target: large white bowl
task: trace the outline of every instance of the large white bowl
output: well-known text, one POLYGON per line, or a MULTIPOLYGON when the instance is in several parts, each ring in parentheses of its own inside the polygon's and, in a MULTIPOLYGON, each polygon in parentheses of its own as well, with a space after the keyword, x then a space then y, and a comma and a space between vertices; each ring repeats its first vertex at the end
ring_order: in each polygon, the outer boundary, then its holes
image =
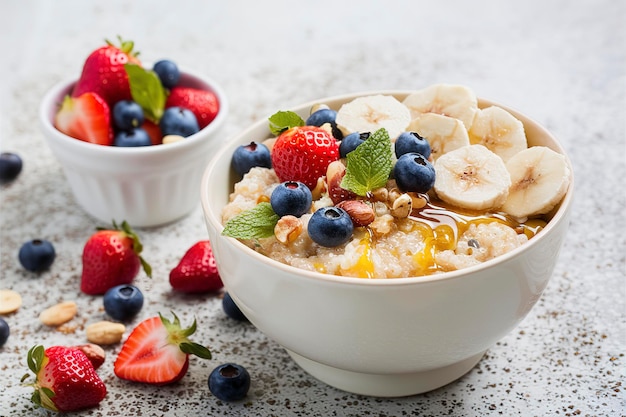
POLYGON ((198 189, 203 172, 209 160, 224 142, 219 133, 228 113, 228 102, 223 90, 214 80, 185 70, 181 74, 180 85, 210 90, 216 94, 220 104, 219 112, 213 121, 203 129, 179 142, 144 147, 126 148, 93 144, 70 137, 57 130, 53 124, 54 117, 64 96, 70 93, 76 80, 66 80, 55 85, 45 95, 40 105, 39 120, 46 142, 62 167, 76 201, 92 217, 105 222, 125 220, 135 227, 148 227, 161 225, 175 221, 190 213, 199 203, 198 189))
MULTIPOLYGON (((549 280, 569 224, 573 190, 572 184, 559 209, 543 231, 518 249, 478 266, 434 276, 393 279, 363 279, 335 276, 301 270, 275 261, 250 249, 235 239, 222 236, 221 211, 232 189, 235 176, 230 167, 231 154, 238 145, 269 137, 268 122, 261 120, 236 137, 213 158, 204 174, 201 187, 201 200, 209 236, 225 287, 243 312, 257 328, 284 347, 295 361, 306 371, 323 382, 346 391, 373 396, 406 396, 433 390, 457 379, 474 367, 488 349, 520 323, 538 300, 549 280)), ((545 145, 560 153, 565 153, 555 138, 545 129, 518 112, 508 109, 524 123, 530 145, 545 145)), ((377 93, 392 94, 402 100, 409 92, 382 91, 316 100, 334 109, 358 96, 377 93)), ((305 118, 313 102, 292 109, 305 118)), ((485 107, 493 103, 481 99, 478 106, 485 107)))

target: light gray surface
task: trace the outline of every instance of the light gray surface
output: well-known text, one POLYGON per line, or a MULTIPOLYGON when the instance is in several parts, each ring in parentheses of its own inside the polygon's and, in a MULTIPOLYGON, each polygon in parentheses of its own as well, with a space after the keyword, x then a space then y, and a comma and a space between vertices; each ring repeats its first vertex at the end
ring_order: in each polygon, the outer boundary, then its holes
POLYGON ((132 38, 146 61, 168 57, 220 81, 230 99, 232 110, 223 134, 230 135, 278 110, 323 96, 378 89, 416 89, 438 82, 465 83, 480 95, 522 111, 543 124, 562 141, 574 164, 577 191, 572 224, 553 278, 538 303, 521 325, 490 349, 482 361, 459 381, 424 395, 398 399, 376 399, 347 394, 320 383, 300 370, 280 347, 249 325, 240 325, 224 317, 217 296, 182 297, 171 293, 166 277, 190 244, 206 237, 200 207, 184 220, 164 227, 140 230, 146 256, 154 268, 154 278, 137 277, 148 298, 141 317, 175 309, 185 322, 195 315, 200 323, 196 340, 208 344, 214 353, 213 361, 192 360, 188 375, 177 385, 159 388, 127 383, 113 376, 112 365, 119 346, 107 348, 108 357, 100 372, 110 391, 100 407, 76 415, 168 416, 173 415, 346 416, 455 415, 620 416, 625 410, 625 191, 626 2, 612 0, 499 2, 353 1, 321 1, 301 3, 282 1, 174 2, 74 1, 25 1, 0 3, 0 148, 20 153, 25 167, 17 181, 1 188, 0 225, 1 252, 0 287, 15 289, 25 298, 21 311, 7 318, 13 333, 0 352, 0 416, 46 415, 46 411, 32 411, 29 389, 18 382, 26 370, 25 353, 34 344, 72 344, 85 342, 84 325, 102 318, 101 299, 79 293, 82 246, 97 224, 76 206, 60 167, 44 143, 36 124, 37 106, 46 89, 59 80, 79 74, 84 58, 105 38, 132 38), (206 382, 210 369, 227 360, 244 364, 252 375, 252 387, 245 402, 224 404, 210 394, 206 382), (24 272, 17 260, 19 245, 32 238, 47 238, 55 244, 58 256, 50 271, 37 275, 24 272), (37 316, 44 307, 67 298, 80 304, 75 333, 63 334, 39 325, 37 316))

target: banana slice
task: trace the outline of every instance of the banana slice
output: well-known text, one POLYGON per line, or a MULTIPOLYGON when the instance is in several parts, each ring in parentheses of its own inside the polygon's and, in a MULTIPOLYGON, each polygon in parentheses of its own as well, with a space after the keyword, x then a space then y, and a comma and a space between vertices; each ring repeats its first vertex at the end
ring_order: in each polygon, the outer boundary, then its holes
POLYGON ((444 201, 461 208, 476 210, 486 210, 497 209, 506 201, 511 183, 510 175, 502 159, 494 153, 482 145, 469 145, 447 153, 439 157, 435 162, 436 179, 434 189, 438 197, 444 201))
POLYGON ((540 146, 533 146, 516 154, 507 161, 506 167, 510 175, 512 184, 507 199, 502 207, 503 211, 518 219, 548 213, 561 201, 568 189, 571 179, 571 173, 566 158, 562 155, 546 147, 540 146))
POLYGON ((409 95, 403 100, 403 104, 409 108, 413 119, 423 113, 435 113, 455 118, 461 120, 468 130, 472 125, 474 117, 478 109, 477 98, 474 92, 466 86, 451 84, 436 84, 414 92, 409 95))
POLYGON ((468 133, 471 144, 479 144, 483 145, 501 157, 505 162, 517 153, 527 148, 527 142, 523 124, 509 112, 502 108, 497 106, 492 106, 485 109, 479 110, 468 133))
POLYGON ((453 150, 470 145, 469 137, 466 129, 462 122, 458 119, 434 113, 425 113, 412 120, 407 129, 410 131, 416 132, 428 140, 431 148, 431 153, 433 160, 436 160, 442 155, 453 150))
POLYGON ((394 97, 386 95, 372 95, 357 98, 341 106, 336 115, 336 123, 345 135, 355 132, 368 132, 372 133, 381 128, 385 128, 392 140, 405 130, 411 120, 410 110, 394 97))

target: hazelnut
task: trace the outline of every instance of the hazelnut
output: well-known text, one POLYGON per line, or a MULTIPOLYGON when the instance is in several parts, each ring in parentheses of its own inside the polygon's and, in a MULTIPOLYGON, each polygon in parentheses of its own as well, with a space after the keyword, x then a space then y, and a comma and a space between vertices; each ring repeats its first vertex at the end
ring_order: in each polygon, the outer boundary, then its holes
POLYGON ((395 199, 392 206, 391 213, 394 217, 399 218, 404 218, 408 217, 412 210, 412 198, 407 194, 405 193, 400 195, 397 199, 395 199))
POLYGON ((367 226, 375 220, 375 214, 373 208, 362 200, 346 200, 338 203, 335 207, 341 208, 346 211, 356 226, 367 226))
POLYGON ((82 351, 87 357, 92 364, 94 369, 98 369, 105 361, 105 352, 103 348, 98 345, 91 343, 86 344, 73 346, 75 348, 82 351))
POLYGON ((303 225, 300 219, 292 215, 285 215, 279 219, 274 229, 274 233, 277 240, 283 244, 287 244, 297 239, 301 233, 303 229, 303 225))

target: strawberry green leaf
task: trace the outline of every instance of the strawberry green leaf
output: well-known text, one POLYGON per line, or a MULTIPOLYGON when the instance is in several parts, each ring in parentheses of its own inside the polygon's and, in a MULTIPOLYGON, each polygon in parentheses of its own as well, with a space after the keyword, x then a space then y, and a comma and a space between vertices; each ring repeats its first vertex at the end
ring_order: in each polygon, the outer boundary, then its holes
POLYGON ((146 119, 158 124, 163 113, 167 96, 166 92, 162 85, 158 76, 154 71, 145 69, 138 65, 134 64, 125 64, 124 67, 128 75, 131 94, 132 98, 136 102, 143 108, 146 119))
POLYGON ((203 359, 211 359, 212 357, 211 353, 208 348, 196 343, 190 342, 184 342, 179 345, 180 350, 187 354, 192 354, 199 357, 203 359))
POLYGON ((223 230, 222 235, 240 239, 266 238, 274 235, 274 229, 280 217, 273 210, 270 203, 266 202, 258 203, 254 208, 245 211, 227 221, 223 230))
POLYGON ((40 345, 36 345, 29 350, 27 354, 27 362, 29 369, 37 375, 40 370, 43 363, 45 352, 44 347, 40 345))
POLYGON ((347 158, 346 173, 342 180, 340 186, 345 189, 351 191, 360 196, 366 196, 368 192, 374 189, 385 186, 393 166, 393 152, 391 148, 391 142, 387 131, 383 127, 375 132, 352 152, 348 153, 347 158))
POLYGON ((284 131, 297 126, 304 126, 305 122, 299 115, 294 112, 290 111, 279 111, 273 115, 269 117, 269 128, 272 134, 278 136, 284 131))

